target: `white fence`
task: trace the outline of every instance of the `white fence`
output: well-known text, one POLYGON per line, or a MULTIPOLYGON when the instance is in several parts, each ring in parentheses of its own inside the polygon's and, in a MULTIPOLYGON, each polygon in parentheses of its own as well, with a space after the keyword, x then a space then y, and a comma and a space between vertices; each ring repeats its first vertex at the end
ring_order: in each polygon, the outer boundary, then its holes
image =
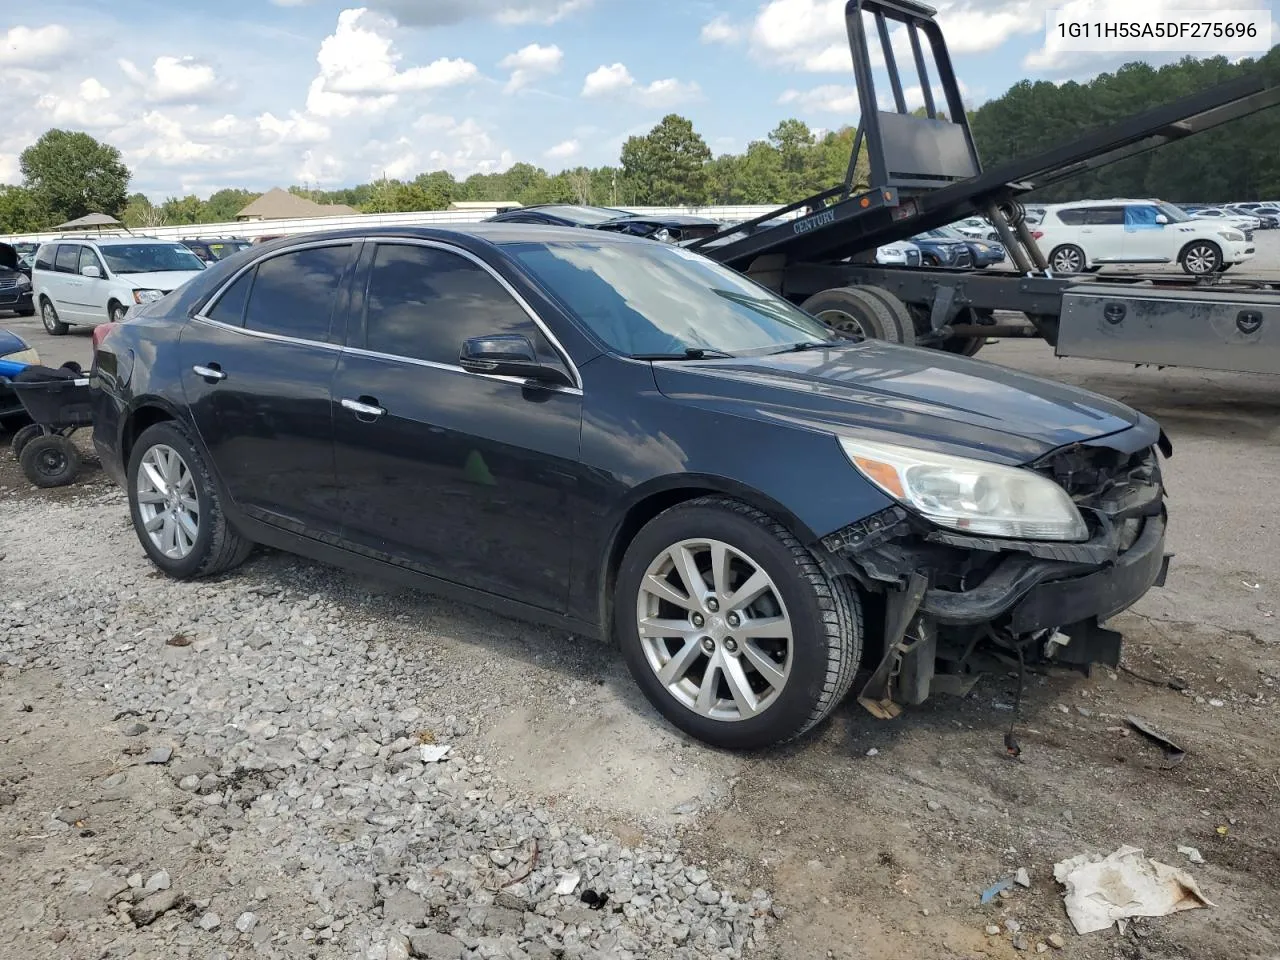
MULTIPOLYGON (((150 237, 172 239, 204 237, 235 237, 253 239, 262 236, 288 235, 338 229, 383 226, 431 225, 480 222, 495 214, 498 207, 489 210, 430 211, 384 214, 366 214, 298 219, 201 224, 133 229, 134 233, 150 237)), ((706 207, 634 207, 625 209, 641 215, 682 214, 701 216, 726 222, 740 222, 762 216, 778 208, 771 205, 706 207)), ((8 242, 40 242, 68 234, 55 231, 0 236, 0 240, 8 242)), ((93 236, 93 231, 79 231, 75 235, 93 236)))

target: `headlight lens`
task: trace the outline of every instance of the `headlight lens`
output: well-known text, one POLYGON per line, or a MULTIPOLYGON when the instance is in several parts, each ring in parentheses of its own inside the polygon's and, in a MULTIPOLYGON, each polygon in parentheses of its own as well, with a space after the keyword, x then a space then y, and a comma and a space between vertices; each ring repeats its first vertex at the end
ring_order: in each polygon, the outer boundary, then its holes
POLYGON ((930 452, 925 450, 841 437, 839 443, 855 467, 882 491, 938 525, 971 534, 1034 540, 1077 541, 1088 539, 1088 530, 1075 504, 1061 486, 1026 469, 930 452))
POLYGON ((1234 230, 1224 230, 1219 233, 1224 239, 1237 242, 1244 241, 1245 238, 1242 232, 1234 230))
POLYGON ((29 348, 4 356, 3 359, 18 363, 22 363, 30 365, 40 365, 40 358, 35 348, 29 348))
POLYGON ((22 289, 32 286, 31 279, 24 275, 20 275, 17 279, 16 285, 18 289, 22 289))
POLYGON ((135 289, 133 292, 134 299, 136 304, 144 304, 156 301, 160 299, 165 295, 161 290, 145 289, 135 289))
POLYGON ((989 248, 986 243, 975 243, 975 248, 980 252, 988 252, 989 248))

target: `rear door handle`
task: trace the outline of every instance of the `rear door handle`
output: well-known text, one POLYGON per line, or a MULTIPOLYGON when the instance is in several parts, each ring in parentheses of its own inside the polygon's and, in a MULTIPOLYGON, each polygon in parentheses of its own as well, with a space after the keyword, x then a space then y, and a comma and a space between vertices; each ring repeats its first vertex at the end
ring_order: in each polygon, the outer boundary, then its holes
POLYGON ((215 363, 207 366, 203 365, 197 365, 193 366, 193 372, 199 376, 208 380, 220 381, 226 379, 227 374, 220 369, 215 363))
POLYGON ((382 407, 373 398, 363 397, 359 400, 348 398, 341 399, 341 407, 353 412, 360 418, 376 418, 385 415, 386 410, 382 407))

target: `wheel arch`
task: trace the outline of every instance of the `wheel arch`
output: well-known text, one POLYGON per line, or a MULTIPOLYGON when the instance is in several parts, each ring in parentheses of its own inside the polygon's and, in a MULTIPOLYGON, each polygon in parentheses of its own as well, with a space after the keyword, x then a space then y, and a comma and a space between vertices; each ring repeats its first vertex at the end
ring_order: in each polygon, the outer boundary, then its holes
POLYGON ((122 420, 120 444, 122 462, 127 465, 132 454, 132 450, 136 442, 146 430, 157 423, 181 420, 179 414, 167 401, 153 397, 140 399, 122 420))
POLYGON ((601 572, 597 587, 601 637, 609 641, 612 634, 613 600, 618 571, 627 549, 641 529, 659 514, 680 504, 708 496, 727 496, 751 505, 777 520, 805 545, 814 543, 819 538, 795 513, 770 496, 730 478, 711 475, 686 474, 675 477, 658 479, 636 488, 625 504, 617 511, 597 567, 601 572))

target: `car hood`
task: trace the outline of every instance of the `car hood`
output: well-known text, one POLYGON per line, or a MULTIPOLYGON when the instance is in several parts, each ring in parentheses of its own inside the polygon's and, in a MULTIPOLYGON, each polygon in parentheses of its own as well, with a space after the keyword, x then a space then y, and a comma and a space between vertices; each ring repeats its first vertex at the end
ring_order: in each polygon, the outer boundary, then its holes
POLYGON ((0 357, 6 356, 26 350, 30 347, 21 337, 9 330, 5 329, 0 329, 0 357))
POLYGON ((186 282, 202 274, 203 270, 195 271, 164 271, 144 273, 120 273, 113 275, 119 280, 128 282, 136 289, 151 289, 167 291, 171 291, 186 282))
POLYGON ((19 268, 19 258, 15 247, 6 243, 0 242, 0 266, 16 272, 19 268))
POLYGON ((758 357, 717 360, 661 362, 654 365, 657 387, 668 397, 717 412, 776 421, 841 435, 869 437, 1011 464, 1027 463, 1070 443, 1085 443, 1128 429, 1146 418, 1122 404, 1083 390, 948 353, 869 341, 844 347, 758 357))

